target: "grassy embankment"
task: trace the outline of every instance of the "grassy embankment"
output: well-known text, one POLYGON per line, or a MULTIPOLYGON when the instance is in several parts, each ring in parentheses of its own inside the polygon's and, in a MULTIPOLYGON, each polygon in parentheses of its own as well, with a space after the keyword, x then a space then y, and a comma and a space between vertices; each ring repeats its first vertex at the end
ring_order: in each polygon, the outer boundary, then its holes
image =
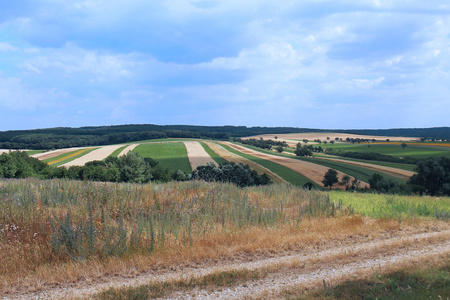
POLYGON ((187 155, 187 151, 183 143, 179 142, 174 143, 164 143, 146 144, 142 144, 138 146, 133 150, 145 157, 150 157, 160 163, 163 167, 167 167, 171 172, 176 172, 174 171, 181 170, 188 174, 192 172, 190 164, 187 155))

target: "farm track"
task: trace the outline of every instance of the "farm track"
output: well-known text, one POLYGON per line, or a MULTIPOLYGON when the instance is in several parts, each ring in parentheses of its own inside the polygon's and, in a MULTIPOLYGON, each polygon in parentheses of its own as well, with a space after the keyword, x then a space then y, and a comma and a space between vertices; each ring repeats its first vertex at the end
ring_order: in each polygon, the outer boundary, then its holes
POLYGON ((83 166, 87 163, 91 161, 98 160, 100 161, 106 158, 110 155, 116 150, 124 146, 122 145, 112 145, 108 146, 103 146, 84 155, 74 160, 69 162, 62 165, 60 165, 64 167, 77 166, 83 166))
POLYGON ((254 169, 259 173, 266 173, 274 183, 286 183, 286 181, 278 175, 266 168, 254 162, 243 157, 233 153, 227 150, 218 144, 213 142, 205 141, 205 142, 211 149, 213 151, 220 156, 226 160, 230 162, 240 163, 249 165, 250 167, 254 169))
POLYGON ((183 142, 186 148, 188 157, 192 170, 194 170, 199 166, 206 165, 209 163, 213 163, 211 164, 217 165, 216 163, 205 150, 199 142, 195 141, 190 141, 186 142, 183 142))
POLYGON ((377 171, 381 171, 390 175, 404 180, 408 180, 409 178, 415 174, 416 173, 411 171, 390 167, 373 164, 360 162, 348 160, 339 159, 330 157, 317 157, 315 158, 326 160, 334 161, 359 166, 377 171))
MULTIPOLYGON (((237 145, 230 142, 220 142, 238 151, 252 156, 270 161, 291 169, 306 177, 321 186, 323 186, 322 181, 326 172, 327 172, 329 168, 324 166, 292 158, 277 156, 264 153, 244 147, 244 146, 237 145)), ((345 173, 338 171, 338 176, 341 180, 345 173)), ((369 185, 364 182, 361 182, 361 188, 369 185)), ((342 186, 335 186, 338 188, 345 188, 342 186)))
POLYGON ((87 298, 97 293, 112 287, 128 287, 139 286, 152 283, 173 282, 188 278, 200 278, 206 275, 224 271, 243 270, 259 271, 268 275, 255 280, 247 281, 235 286, 222 287, 215 290, 211 287, 195 287, 188 290, 184 289, 166 295, 167 299, 270 299, 282 296, 288 291, 293 289, 298 291, 322 286, 323 280, 330 284, 335 285, 345 280, 370 278, 375 272, 381 274, 390 272, 428 260, 450 259, 450 231, 447 226, 441 231, 436 232, 430 229, 425 232, 420 229, 415 229, 386 232, 373 236, 350 236, 343 240, 334 240, 319 244, 302 247, 280 253, 268 253, 257 255, 245 254, 228 259, 189 266, 179 266, 166 270, 151 271, 136 275, 126 275, 112 276, 77 282, 66 286, 53 285, 40 287, 39 291, 32 293, 24 293, 12 295, 4 295, 5 299, 68 299, 87 298))

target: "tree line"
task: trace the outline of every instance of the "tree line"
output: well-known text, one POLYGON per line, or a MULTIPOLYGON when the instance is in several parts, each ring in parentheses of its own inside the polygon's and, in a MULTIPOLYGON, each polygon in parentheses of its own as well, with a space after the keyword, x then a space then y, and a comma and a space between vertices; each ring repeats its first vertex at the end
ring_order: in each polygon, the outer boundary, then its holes
POLYGON ((169 169, 163 166, 153 159, 148 157, 142 157, 138 152, 130 152, 123 156, 119 157, 109 157, 102 161, 95 161, 89 162, 84 166, 72 166, 68 168, 60 167, 52 167, 45 163, 29 156, 26 152, 20 151, 0 154, 0 178, 21 178, 36 177, 42 179, 64 178, 75 180, 83 180, 109 182, 120 182, 147 183, 151 181, 162 182, 167 182, 173 180, 180 181, 193 180, 195 179, 207 181, 229 182, 237 185, 241 187, 259 185, 265 185, 271 183, 270 178, 265 174, 260 175, 254 170, 247 165, 229 162, 216 166, 211 164, 199 167, 190 174, 187 174, 180 170, 171 173, 169 169))

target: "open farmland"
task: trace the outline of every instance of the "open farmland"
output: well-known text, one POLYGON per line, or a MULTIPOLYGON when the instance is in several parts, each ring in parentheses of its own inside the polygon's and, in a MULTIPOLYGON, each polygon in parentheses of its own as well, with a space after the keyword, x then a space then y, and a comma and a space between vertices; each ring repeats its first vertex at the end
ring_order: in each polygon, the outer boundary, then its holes
POLYGON ((110 146, 103 146, 80 157, 76 159, 62 165, 63 167, 78 166, 84 166, 86 163, 97 160, 100 161, 107 158, 110 155, 117 149, 123 146, 121 145, 112 145, 110 146))
POLYGON ((129 298, 131 294, 142 293, 148 297, 157 291, 164 292, 158 297, 181 298, 187 296, 213 296, 217 298, 275 298, 300 290, 317 288, 323 285, 323 280, 333 285, 355 277, 368 279, 375 274, 384 274, 430 260, 448 260, 450 256, 450 198, 444 197, 428 202, 423 198, 396 197, 375 199, 374 204, 384 209, 393 203, 409 202, 404 208, 392 214, 373 215, 354 212, 371 210, 355 204, 365 205, 370 194, 307 191, 288 185, 276 185, 241 189, 228 184, 193 182, 159 184, 107 184, 60 180, 42 181, 29 178, 25 180, 2 181, 0 192, 0 217, 2 233, 0 259, 0 296, 11 299, 98 297, 102 299, 129 298), (77 242, 73 244, 64 242, 63 228, 71 229, 77 242), (91 233, 76 235, 77 229, 91 233), (350 200, 355 209, 345 205, 350 200), (165 288, 161 291, 156 287, 162 284, 165 288), (223 276, 231 280, 220 281, 223 276))
POLYGON ((154 159, 159 162, 162 166, 166 167, 172 172, 179 170, 181 170, 186 173, 191 173, 192 170, 188 159, 187 152, 186 148, 183 142, 175 142, 165 143, 159 142, 161 143, 148 143, 137 146, 134 150, 140 154, 145 157, 150 157, 154 159))
POLYGON ((195 141, 187 141, 189 142, 184 142, 184 144, 186 148, 188 157, 190 164, 192 170, 194 170, 199 166, 206 165, 210 163, 215 164, 217 165, 213 159, 211 157, 205 150, 199 142, 195 141))
MULTIPOLYGON (((267 154, 238 145, 228 142, 221 142, 224 144, 243 153, 247 154, 263 159, 271 161, 291 169, 299 173, 318 184, 318 185, 323 186, 322 182, 324 175, 328 170, 328 168, 320 165, 292 158, 267 154)), ((342 178, 345 174, 341 172, 338 172, 338 177, 342 178)), ((361 185, 362 187, 367 186, 367 183, 362 182, 361 185)))

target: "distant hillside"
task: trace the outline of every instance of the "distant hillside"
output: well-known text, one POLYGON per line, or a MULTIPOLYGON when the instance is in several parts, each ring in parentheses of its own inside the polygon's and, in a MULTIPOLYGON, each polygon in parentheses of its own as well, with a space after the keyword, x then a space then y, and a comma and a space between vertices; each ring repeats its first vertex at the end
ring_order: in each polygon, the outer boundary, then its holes
POLYGON ((199 138, 223 140, 227 140, 231 137, 239 137, 264 134, 299 133, 310 132, 338 132, 373 135, 419 137, 439 139, 450 139, 450 127, 409 129, 358 130, 326 130, 306 128, 282 127, 257 127, 235 126, 204 126, 182 125, 165 125, 139 124, 137 125, 126 125, 87 127, 73 128, 63 127, 43 129, 8 131, 0 132, 0 149, 52 149, 124 143, 141 140, 164 138, 199 138))

